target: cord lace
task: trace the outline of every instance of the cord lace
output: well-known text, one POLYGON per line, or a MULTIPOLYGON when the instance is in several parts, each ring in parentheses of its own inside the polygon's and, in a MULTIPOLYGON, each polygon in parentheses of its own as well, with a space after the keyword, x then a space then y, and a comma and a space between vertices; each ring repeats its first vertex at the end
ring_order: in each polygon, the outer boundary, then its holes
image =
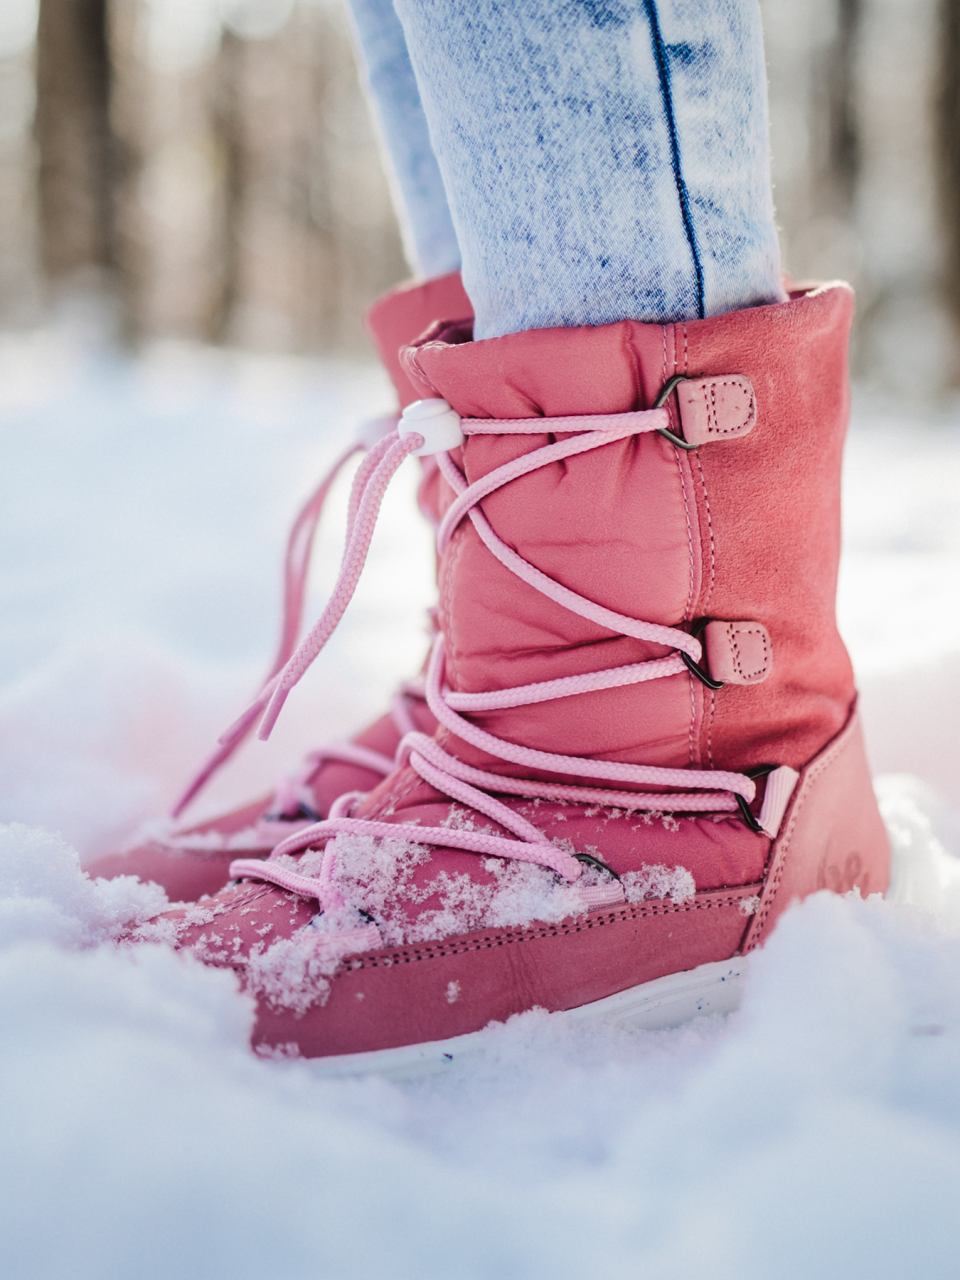
MULTIPOLYGON (((336 884, 337 834, 348 833, 464 850, 536 863, 573 882, 581 876, 584 865, 493 794, 605 804, 630 810, 732 812, 738 809, 737 795, 752 802, 756 791, 754 780, 736 772, 665 768, 569 756, 527 748, 482 730, 461 714, 530 704, 685 673, 681 652, 698 662, 702 659, 701 643, 687 632, 619 614, 563 586, 528 562, 500 539, 479 506, 482 499, 515 479, 551 463, 669 425, 665 408, 621 414, 511 420, 462 419, 463 435, 572 433, 565 438, 535 449, 469 484, 449 452, 438 454, 440 470, 456 496, 437 530, 441 554, 461 521, 469 519, 484 544, 506 568, 549 599, 615 633, 673 649, 667 656, 591 673, 482 693, 456 693, 445 685, 444 636, 435 636, 426 677, 426 699, 436 719, 458 737, 503 762, 635 788, 671 788, 651 791, 537 781, 507 776, 467 765, 416 729, 405 734, 396 755, 439 792, 489 818, 511 835, 355 818, 356 792, 338 798, 327 819, 300 830, 279 844, 265 862, 243 859, 231 863, 230 877, 257 879, 317 900, 325 911, 345 905, 336 884), (286 857, 327 841, 319 876, 307 877, 282 862, 286 857)), ((375 462, 355 482, 354 516, 337 586, 321 618, 247 716, 264 713, 258 736, 267 738, 285 699, 330 636, 358 580, 386 485, 404 458, 424 445, 423 437, 414 431, 387 437, 375 462)))
MULTIPOLYGON (((193 778, 172 809, 172 816, 175 820, 233 755, 257 723, 259 712, 281 674, 285 671, 296 648, 301 627, 306 587, 315 536, 326 501, 334 483, 345 465, 356 453, 368 450, 358 469, 352 490, 347 522, 348 538, 358 516, 358 496, 366 487, 367 481, 384 452, 384 429, 395 434, 396 416, 366 422, 361 429, 366 436, 379 435, 380 439, 371 448, 363 438, 355 440, 336 458, 296 516, 287 539, 283 570, 283 597, 281 627, 276 654, 267 677, 255 702, 220 738, 216 749, 193 778)), ((376 762, 360 748, 344 744, 326 748, 309 758, 304 769, 289 785, 299 788, 325 759, 350 761, 386 774, 394 763, 381 755, 376 762), (365 753, 362 762, 358 752, 365 753)), ((291 798, 282 781, 277 792, 283 792, 280 813, 291 798)))

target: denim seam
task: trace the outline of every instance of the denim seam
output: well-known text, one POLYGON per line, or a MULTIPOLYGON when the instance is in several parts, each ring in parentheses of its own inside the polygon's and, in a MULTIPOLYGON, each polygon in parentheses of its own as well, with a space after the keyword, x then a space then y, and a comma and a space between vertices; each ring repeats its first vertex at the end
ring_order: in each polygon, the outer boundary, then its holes
POLYGON ((703 271, 696 242, 688 193, 682 172, 679 143, 674 112, 668 57, 659 23, 655 0, 643 0, 650 25, 654 52, 670 141, 672 164, 684 228, 693 262, 696 282, 698 314, 700 318, 705 318, 703 271))

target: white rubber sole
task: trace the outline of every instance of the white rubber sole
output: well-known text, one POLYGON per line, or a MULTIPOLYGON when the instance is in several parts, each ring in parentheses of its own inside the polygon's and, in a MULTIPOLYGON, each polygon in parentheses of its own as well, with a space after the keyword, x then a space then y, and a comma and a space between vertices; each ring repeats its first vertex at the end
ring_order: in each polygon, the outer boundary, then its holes
MULTIPOLYGON (((583 1022, 600 1022, 647 1030, 665 1029, 678 1026, 698 1016, 731 1012, 739 1006, 742 981, 748 967, 748 957, 737 957, 731 960, 704 964, 698 968, 663 977, 553 1016, 583 1022)), ((311 1072, 323 1078, 341 1078, 373 1074, 397 1080, 416 1078, 449 1069, 453 1063, 469 1057, 482 1056, 490 1042, 487 1032, 482 1030, 449 1039, 375 1051, 309 1060, 311 1072)))

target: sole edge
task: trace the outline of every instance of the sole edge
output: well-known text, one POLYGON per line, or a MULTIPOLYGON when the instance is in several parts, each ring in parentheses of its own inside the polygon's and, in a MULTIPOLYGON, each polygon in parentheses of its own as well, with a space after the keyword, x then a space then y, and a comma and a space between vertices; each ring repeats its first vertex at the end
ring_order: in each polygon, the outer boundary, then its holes
MULTIPOLYGON (((739 1005, 742 982, 749 966, 749 957, 738 956, 723 961, 709 962, 694 969, 668 975, 569 1010, 557 1012, 555 1016, 581 1022, 599 1022, 645 1030, 663 1030, 680 1025, 697 1017, 734 1011, 739 1005)), ((353 1054, 304 1060, 314 1076, 331 1079, 373 1075, 396 1080, 413 1079, 446 1071, 457 1061, 482 1055, 489 1039, 486 1029, 448 1039, 353 1054)))

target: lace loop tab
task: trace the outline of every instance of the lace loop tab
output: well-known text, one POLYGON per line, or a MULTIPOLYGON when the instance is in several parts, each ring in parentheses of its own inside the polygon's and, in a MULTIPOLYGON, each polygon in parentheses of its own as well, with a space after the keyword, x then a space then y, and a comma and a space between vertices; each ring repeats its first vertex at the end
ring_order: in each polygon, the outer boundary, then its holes
POLYGON ((759 684, 767 679, 772 667, 772 646, 769 634, 761 623, 754 621, 727 621, 713 620, 707 624, 702 633, 707 659, 707 667, 714 680, 724 684, 747 685, 759 684))
POLYGON ((659 433, 683 450, 692 450, 713 441, 739 438, 750 433, 757 422, 756 400, 751 381, 744 375, 692 378, 685 375, 675 375, 664 384, 652 407, 657 409, 665 406, 671 394, 675 392, 682 436, 668 427, 659 428, 659 433))

